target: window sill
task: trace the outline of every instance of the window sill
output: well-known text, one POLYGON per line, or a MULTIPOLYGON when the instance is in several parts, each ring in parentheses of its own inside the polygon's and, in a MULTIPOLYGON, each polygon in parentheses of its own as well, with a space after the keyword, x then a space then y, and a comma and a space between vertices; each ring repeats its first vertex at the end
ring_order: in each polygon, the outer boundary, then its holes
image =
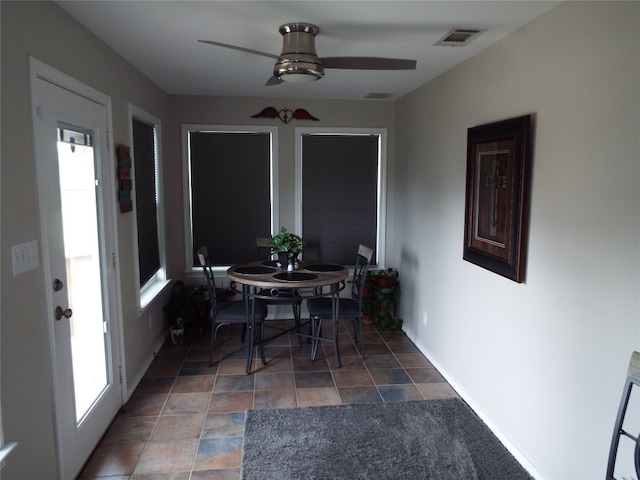
MULTIPOLYGON (((229 284, 229 279, 227 273, 229 266, 225 266, 223 267, 214 267, 212 268, 215 281, 217 287, 222 288, 226 288, 229 284)), ((203 272, 201 267, 196 268, 198 269, 184 271, 184 275, 187 280, 199 285, 206 285, 205 281, 203 277, 203 272)))
POLYGON ((145 291, 141 294, 140 299, 140 306, 138 309, 138 314, 142 314, 144 311, 163 290, 166 286, 170 284, 171 280, 164 280, 156 282, 152 285, 145 289, 145 291))

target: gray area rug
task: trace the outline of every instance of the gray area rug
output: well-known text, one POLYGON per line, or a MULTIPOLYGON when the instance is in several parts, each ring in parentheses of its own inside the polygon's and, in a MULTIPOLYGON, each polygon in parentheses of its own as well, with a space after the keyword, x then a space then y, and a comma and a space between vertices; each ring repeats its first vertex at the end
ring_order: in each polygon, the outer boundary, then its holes
POLYGON ((346 405, 341 406, 248 411, 246 415, 242 464, 242 478, 246 480, 293 479, 317 480, 342 479, 393 480, 398 479, 471 480, 475 479, 498 480, 529 480, 533 478, 521 466, 467 405, 459 399, 346 405))

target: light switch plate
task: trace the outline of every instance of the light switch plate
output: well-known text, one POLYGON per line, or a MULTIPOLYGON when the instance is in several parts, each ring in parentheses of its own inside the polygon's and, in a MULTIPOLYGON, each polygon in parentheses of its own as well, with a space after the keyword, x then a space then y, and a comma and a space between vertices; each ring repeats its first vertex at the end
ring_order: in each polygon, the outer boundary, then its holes
POLYGON ((39 265, 38 244, 36 240, 13 246, 12 247, 13 275, 15 276, 38 267, 39 265))

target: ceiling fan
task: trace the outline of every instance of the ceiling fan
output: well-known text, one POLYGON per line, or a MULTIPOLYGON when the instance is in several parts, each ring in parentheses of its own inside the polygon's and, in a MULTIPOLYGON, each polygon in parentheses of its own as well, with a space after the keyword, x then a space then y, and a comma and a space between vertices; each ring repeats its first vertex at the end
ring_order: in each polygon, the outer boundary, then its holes
POLYGON ((315 48, 315 38, 319 31, 317 26, 306 23, 287 23, 279 27, 279 31, 283 38, 283 47, 281 55, 277 55, 237 46, 208 40, 197 40, 200 42, 275 59, 276 61, 272 75, 265 85, 270 86, 284 82, 301 83, 317 80, 323 77, 325 68, 342 69, 383 70, 415 70, 417 62, 415 60, 379 57, 318 57, 315 48))

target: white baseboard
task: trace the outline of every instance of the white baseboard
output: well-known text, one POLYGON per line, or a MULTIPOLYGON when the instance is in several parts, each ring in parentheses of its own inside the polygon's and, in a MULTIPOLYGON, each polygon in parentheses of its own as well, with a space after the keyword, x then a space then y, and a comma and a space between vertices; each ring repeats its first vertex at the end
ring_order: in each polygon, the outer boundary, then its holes
POLYGON ((169 333, 168 330, 163 331, 162 335, 158 338, 153 346, 152 350, 148 355, 147 361, 142 364, 140 369, 135 373, 134 377, 127 382, 127 389, 125 403, 128 401, 154 360, 157 352, 159 351, 166 340, 169 333))
POLYGON ((528 459, 509 439, 499 427, 493 423, 489 415, 480 408, 469 393, 463 388, 457 382, 431 353, 431 352, 415 340, 411 334, 405 332, 410 339, 423 354, 433 365, 458 394, 481 419, 505 447, 528 472, 531 475, 537 480, 546 480, 546 478, 528 459))

